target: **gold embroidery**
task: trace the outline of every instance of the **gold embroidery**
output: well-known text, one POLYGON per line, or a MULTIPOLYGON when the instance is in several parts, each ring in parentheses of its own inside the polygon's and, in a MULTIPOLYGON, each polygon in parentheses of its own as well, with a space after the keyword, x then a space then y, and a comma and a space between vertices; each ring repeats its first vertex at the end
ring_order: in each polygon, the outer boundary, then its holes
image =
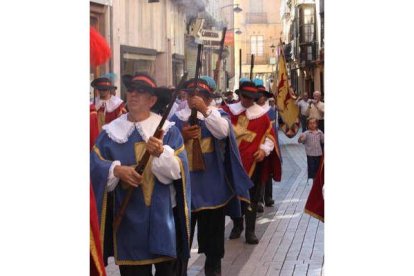
POLYGON ((235 196, 231 195, 229 199, 228 199, 222 204, 214 206, 204 207, 199 208, 191 211, 194 213, 197 212, 204 210, 208 210, 217 209, 222 207, 228 204, 228 202, 235 196))
POLYGON ((100 160, 110 162, 112 163, 112 161, 104 159, 102 155, 101 154, 100 150, 99 149, 95 144, 93 147, 93 150, 97 155, 100 160))
POLYGON ((102 268, 100 264, 102 263, 100 262, 96 246, 95 240, 94 240, 92 231, 90 228, 90 251, 93 259, 96 265, 98 272, 99 275, 104 275, 104 273, 101 268, 102 268))
POLYGON ((235 133, 238 146, 239 146, 243 139, 244 140, 248 142, 252 142, 256 138, 256 133, 247 129, 249 122, 249 121, 246 116, 242 115, 240 115, 238 119, 237 124, 234 126, 233 124, 233 128, 235 133))
MULTIPOLYGON (((155 183, 154 180, 154 175, 153 175, 151 170, 153 157, 151 156, 145 168, 143 175, 143 179, 142 184, 138 186, 141 187, 143 194, 144 198, 144 202, 147 207, 151 206, 152 193, 153 193, 155 183)), ((142 157, 145 151, 146 147, 146 143, 144 142, 139 142, 134 144, 134 147, 136 160, 137 164, 142 157)))
POLYGON ((99 131, 103 130, 102 129, 102 127, 105 123, 105 113, 101 111, 98 111, 97 114, 98 123, 99 131))
POLYGON ((135 261, 131 260, 120 260, 116 259, 115 261, 116 265, 142 265, 153 264, 171 260, 174 260, 174 258, 166 256, 167 257, 161 257, 152 259, 140 260, 135 261))
POLYGON ((178 156, 178 155, 185 150, 185 148, 184 143, 179 149, 175 150, 174 154, 176 155, 174 156, 178 156))
MULTIPOLYGON (((214 152, 214 146, 213 142, 212 137, 202 138, 200 144, 203 155, 205 153, 209 153, 214 152)), ((187 156, 189 165, 189 170, 192 171, 193 171, 192 165, 193 153, 193 139, 189 139, 185 144, 185 148, 187 152, 187 156)), ((201 137, 201 132, 200 135, 201 137)))
POLYGON ((190 245, 190 219, 188 215, 189 213, 189 211, 186 198, 186 187, 187 183, 186 180, 185 171, 182 162, 180 158, 176 156, 177 161, 179 162, 181 175, 182 183, 184 206, 184 210, 186 222, 186 228, 188 240, 188 245, 190 245))
POLYGON ((106 186, 104 191, 102 207, 101 215, 100 228, 100 237, 101 247, 103 250, 104 246, 104 242, 105 226, 106 217, 107 203, 107 198, 108 194, 107 190, 107 186, 106 186))

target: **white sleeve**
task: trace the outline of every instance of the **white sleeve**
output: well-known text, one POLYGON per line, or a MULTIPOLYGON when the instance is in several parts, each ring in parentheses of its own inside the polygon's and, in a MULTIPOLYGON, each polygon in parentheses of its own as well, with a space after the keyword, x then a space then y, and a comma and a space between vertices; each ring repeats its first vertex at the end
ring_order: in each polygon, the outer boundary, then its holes
POLYGON ((264 143, 260 145, 260 149, 261 149, 265 151, 265 155, 268 156, 274 148, 274 144, 272 140, 266 137, 264 143))
POLYGON ((179 105, 175 102, 174 103, 172 107, 168 116, 167 117, 168 120, 175 114, 177 110, 179 105))
POLYGON ((208 112, 211 112, 210 113, 205 119, 206 126, 213 136, 218 139, 222 139, 228 136, 229 134, 229 124, 227 120, 223 118, 222 118, 220 113, 217 109, 213 109, 210 107, 208 107, 208 112))
POLYGON ((156 176, 158 180, 164 184, 170 184, 174 180, 181 179, 180 169, 180 165, 178 161, 175 157, 174 151, 169 145, 164 145, 164 150, 162 154, 158 158, 154 157, 152 161, 152 173, 156 176))
POLYGON ((113 171, 114 171, 114 167, 118 165, 121 165, 120 161, 116 160, 117 161, 113 161, 109 170, 109 173, 107 183, 108 191, 110 192, 114 190, 119 182, 120 179, 117 177, 115 177, 113 171))

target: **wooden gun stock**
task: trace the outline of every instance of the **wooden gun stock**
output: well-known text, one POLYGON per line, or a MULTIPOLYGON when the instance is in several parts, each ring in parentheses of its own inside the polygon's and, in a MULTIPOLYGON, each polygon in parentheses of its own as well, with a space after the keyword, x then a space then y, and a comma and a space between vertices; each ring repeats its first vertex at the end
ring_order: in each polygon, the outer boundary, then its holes
MULTIPOLYGON (((204 171, 205 169, 205 165, 204 161, 201 147, 200 143, 200 139, 196 138, 193 139, 192 152, 192 170, 195 171, 204 171)), ((191 126, 196 125, 198 125, 197 110, 193 108, 189 119, 189 123, 191 126)))
MULTIPOLYGON (((193 144, 192 157, 193 155, 192 163, 192 167, 193 171, 204 171, 205 169, 205 165, 203 157, 201 148, 200 141, 198 138, 194 138, 193 140, 193 144)), ((201 67, 201 54, 203 49, 203 45, 201 43, 199 46, 198 44, 197 60, 196 64, 195 81, 195 88, 194 92, 197 89, 199 74, 201 67)), ((191 126, 195 125, 199 125, 199 121, 197 117, 197 110, 194 108, 191 109, 191 114, 188 121, 191 126)))

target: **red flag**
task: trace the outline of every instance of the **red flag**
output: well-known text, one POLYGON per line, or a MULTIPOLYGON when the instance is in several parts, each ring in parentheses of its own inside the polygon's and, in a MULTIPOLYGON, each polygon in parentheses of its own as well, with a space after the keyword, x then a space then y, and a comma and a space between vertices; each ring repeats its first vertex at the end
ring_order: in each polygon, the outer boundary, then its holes
POLYGON ((314 179, 312 188, 308 197, 307 202, 305 206, 305 212, 314 217, 324 222, 324 199, 323 195, 324 177, 324 157, 322 156, 318 171, 314 179))

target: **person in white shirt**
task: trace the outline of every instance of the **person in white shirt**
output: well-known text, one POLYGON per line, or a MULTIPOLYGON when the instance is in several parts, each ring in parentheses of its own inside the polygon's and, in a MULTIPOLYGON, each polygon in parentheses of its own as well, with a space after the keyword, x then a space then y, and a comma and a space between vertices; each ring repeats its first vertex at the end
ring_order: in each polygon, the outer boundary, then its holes
POLYGON ((305 132, 307 128, 307 119, 308 115, 309 99, 307 91, 302 94, 302 96, 298 97, 296 101, 295 100, 296 105, 300 108, 300 120, 302 127, 302 132, 305 132))

